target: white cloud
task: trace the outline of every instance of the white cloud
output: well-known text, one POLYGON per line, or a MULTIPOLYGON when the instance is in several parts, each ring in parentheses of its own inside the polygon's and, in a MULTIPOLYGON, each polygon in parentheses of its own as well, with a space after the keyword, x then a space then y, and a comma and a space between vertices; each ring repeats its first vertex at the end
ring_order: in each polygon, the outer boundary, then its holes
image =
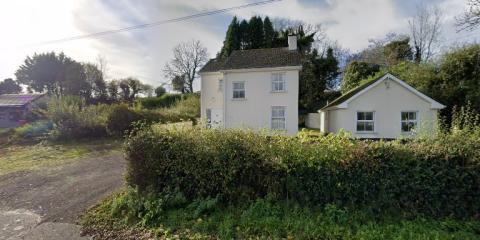
MULTIPOLYGON (((140 2, 131 0, 104 1, 86 0, 45 0, 41 1, 18 0, 0 2, 0 28, 3 34, 0 46, 0 79, 13 77, 14 72, 26 56, 35 52, 54 51, 63 51, 69 56, 80 61, 95 61, 98 54, 105 56, 110 64, 110 77, 115 78, 134 76, 153 85, 158 85, 165 80, 162 71, 164 64, 172 55, 172 48, 180 42, 198 38, 208 49, 212 58, 220 49, 227 26, 232 16, 236 15, 246 18, 256 14, 300 20, 311 23, 323 23, 330 38, 337 40, 343 46, 352 50, 358 50, 367 46, 370 38, 382 37, 390 31, 407 32, 407 19, 414 9, 409 10, 411 3, 407 6, 396 0, 326 0, 321 2, 301 0, 287 0, 270 4, 192 20, 114 34, 97 38, 72 41, 46 45, 24 47, 28 44, 120 28, 145 23, 180 17, 200 12, 245 4, 254 1, 240 0, 210 1, 206 0, 181 0, 171 1, 145 0, 140 2)), ((446 23, 445 38, 459 38, 453 29, 453 18, 463 10, 464 0, 439 0, 435 3, 445 9, 446 23)))

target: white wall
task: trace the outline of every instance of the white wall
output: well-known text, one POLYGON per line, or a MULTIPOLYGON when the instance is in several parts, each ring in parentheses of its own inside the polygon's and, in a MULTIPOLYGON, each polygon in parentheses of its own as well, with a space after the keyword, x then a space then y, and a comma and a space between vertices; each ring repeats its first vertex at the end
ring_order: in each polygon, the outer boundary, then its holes
POLYGON ((219 73, 212 74, 206 73, 201 73, 201 118, 206 119, 206 108, 221 108, 224 112, 224 126, 228 128, 235 128, 242 127, 256 129, 271 129, 271 110, 272 106, 286 106, 286 122, 287 134, 292 135, 298 133, 298 112, 299 70, 285 69, 278 68, 276 69, 265 69, 241 70, 233 72, 219 73), (271 76, 273 72, 281 72, 285 73, 286 83, 286 92, 281 92, 277 93, 271 92, 271 76), (233 99, 233 81, 245 81, 245 99, 241 100, 233 99), (224 79, 226 97, 223 96, 223 92, 218 90, 218 79, 224 79), (226 101, 225 106, 223 104, 224 98, 226 101))
POLYGON ((336 109, 327 111, 325 117, 326 121, 325 125, 328 132, 337 132, 341 129, 351 132, 355 137, 362 138, 397 138, 409 136, 407 134, 402 134, 401 127, 401 111, 417 111, 419 115, 418 120, 419 131, 432 134, 436 126, 437 116, 437 109, 431 109, 431 104, 418 96, 401 85, 394 81, 389 81, 389 88, 383 83, 379 84, 348 103, 348 109, 336 109), (356 115, 357 111, 375 111, 375 129, 374 133, 360 133, 356 132, 356 115))
POLYGON ((305 125, 307 128, 320 129, 320 114, 318 113, 308 113, 305 119, 305 125))
POLYGON ((223 74, 218 72, 216 73, 203 73, 201 76, 201 118, 206 120, 206 109, 209 108, 215 109, 213 108, 223 109, 223 93, 218 87, 218 81, 223 78, 223 74))
POLYGON ((271 76, 274 71, 263 71, 233 72, 225 73, 226 87, 226 109, 225 116, 226 127, 246 127, 256 129, 261 129, 263 128, 270 129, 271 111, 272 106, 286 106, 286 119, 287 133, 292 136, 298 132, 298 95, 299 85, 298 81, 299 75, 299 70, 290 70, 288 71, 275 71, 278 72, 285 72, 286 82, 286 92, 275 93, 271 92, 271 76), (232 86, 234 81, 245 81, 245 100, 239 100, 233 99, 233 91, 232 86))

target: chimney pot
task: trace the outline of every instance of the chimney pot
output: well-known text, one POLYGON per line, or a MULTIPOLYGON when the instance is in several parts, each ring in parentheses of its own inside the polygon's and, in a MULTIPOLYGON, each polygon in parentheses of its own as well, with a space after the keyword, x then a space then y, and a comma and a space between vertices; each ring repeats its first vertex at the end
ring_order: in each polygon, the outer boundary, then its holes
POLYGON ((297 36, 295 35, 289 35, 288 38, 288 48, 290 51, 294 51, 297 50, 297 36))

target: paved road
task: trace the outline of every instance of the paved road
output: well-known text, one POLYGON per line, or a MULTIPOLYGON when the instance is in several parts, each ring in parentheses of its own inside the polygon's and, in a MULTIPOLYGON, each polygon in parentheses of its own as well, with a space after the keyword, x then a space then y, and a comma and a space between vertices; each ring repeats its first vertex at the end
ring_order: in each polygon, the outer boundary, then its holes
POLYGON ((74 224, 78 217, 83 211, 122 186, 125 162, 120 152, 112 155, 92 157, 80 159, 74 163, 58 168, 27 172, 19 172, 0 176, 0 240, 35 239, 90 239, 86 237, 80 237, 80 227, 74 224))

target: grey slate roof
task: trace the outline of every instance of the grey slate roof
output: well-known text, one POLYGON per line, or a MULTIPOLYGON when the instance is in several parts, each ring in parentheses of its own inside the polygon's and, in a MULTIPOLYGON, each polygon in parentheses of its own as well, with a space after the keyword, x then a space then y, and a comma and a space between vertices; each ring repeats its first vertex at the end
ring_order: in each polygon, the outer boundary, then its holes
POLYGON ((302 63, 302 55, 297 51, 291 51, 286 48, 272 48, 268 49, 262 49, 240 50, 233 51, 229 57, 225 59, 211 59, 199 72, 215 72, 223 70, 243 69, 258 68, 280 67, 291 66, 300 66, 302 63))
POLYGON ((34 101, 44 95, 42 94, 2 94, 4 95, 0 95, 0 107, 21 107, 26 105, 34 101))

